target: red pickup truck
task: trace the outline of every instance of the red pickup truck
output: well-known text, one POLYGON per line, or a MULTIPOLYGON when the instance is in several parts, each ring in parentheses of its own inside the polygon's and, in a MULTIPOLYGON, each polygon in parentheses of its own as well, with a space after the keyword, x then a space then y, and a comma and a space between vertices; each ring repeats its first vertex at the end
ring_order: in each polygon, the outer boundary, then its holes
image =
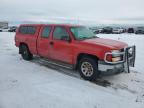
POLYGON ((75 69, 77 69, 82 77, 87 80, 96 80, 101 73, 102 72, 110 72, 114 73, 126 71, 129 72, 129 66, 134 66, 135 60, 135 46, 133 46, 129 47, 126 43, 113 40, 100 38, 96 36, 86 27, 78 25, 55 24, 54 24, 23 24, 25 25, 20 25, 20 26, 17 30, 15 38, 15 45, 19 48, 19 52, 22 56, 24 60, 30 60, 33 58, 33 54, 38 56, 43 57, 57 64, 62 64, 61 66, 65 65, 66 66, 70 66, 75 69))

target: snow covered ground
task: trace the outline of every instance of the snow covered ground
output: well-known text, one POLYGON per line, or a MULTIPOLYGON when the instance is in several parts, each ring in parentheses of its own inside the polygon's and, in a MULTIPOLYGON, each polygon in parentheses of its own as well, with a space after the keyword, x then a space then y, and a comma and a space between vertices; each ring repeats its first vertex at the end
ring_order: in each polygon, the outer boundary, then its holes
POLYGON ((136 68, 131 68, 131 74, 123 73, 118 75, 103 77, 103 79, 107 80, 113 84, 107 87, 103 87, 95 84, 88 81, 85 81, 81 79, 66 75, 59 72, 54 69, 46 68, 48 67, 38 65, 38 64, 22 60, 21 56, 18 54, 18 50, 14 44, 14 33, 4 33, 0 33, 0 108, 144 108, 144 65, 143 67, 144 61, 144 49, 143 51, 144 43, 144 35, 125 34, 115 35, 111 34, 111 35, 100 34, 97 36, 102 37, 116 39, 126 42, 130 44, 135 44, 137 47, 136 68))

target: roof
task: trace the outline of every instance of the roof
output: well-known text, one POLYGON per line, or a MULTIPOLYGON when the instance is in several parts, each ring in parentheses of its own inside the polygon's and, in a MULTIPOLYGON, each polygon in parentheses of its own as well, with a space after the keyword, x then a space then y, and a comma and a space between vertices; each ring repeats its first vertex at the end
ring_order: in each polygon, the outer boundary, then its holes
POLYGON ((46 25, 53 26, 63 26, 70 27, 75 26, 79 26, 81 25, 69 24, 22 24, 19 26, 48 26, 46 25))

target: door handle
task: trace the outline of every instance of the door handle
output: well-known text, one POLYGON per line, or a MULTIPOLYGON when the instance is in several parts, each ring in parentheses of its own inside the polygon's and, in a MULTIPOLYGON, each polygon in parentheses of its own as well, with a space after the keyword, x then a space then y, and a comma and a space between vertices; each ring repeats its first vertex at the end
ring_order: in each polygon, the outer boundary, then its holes
POLYGON ((51 41, 50 44, 51 46, 55 43, 51 41))

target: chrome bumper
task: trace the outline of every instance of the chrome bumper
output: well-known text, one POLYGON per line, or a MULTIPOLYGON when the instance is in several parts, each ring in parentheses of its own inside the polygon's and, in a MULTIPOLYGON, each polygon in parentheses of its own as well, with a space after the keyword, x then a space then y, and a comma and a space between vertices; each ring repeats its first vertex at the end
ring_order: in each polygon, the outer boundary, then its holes
POLYGON ((124 72, 124 64, 121 64, 111 65, 99 63, 98 67, 101 74, 104 75, 111 75, 120 73, 124 72))
POLYGON ((98 66, 99 70, 102 71, 114 71, 112 72, 122 70, 129 73, 130 71, 129 67, 132 66, 130 67, 134 67, 135 63, 136 50, 136 46, 132 46, 122 49, 122 52, 111 53, 111 52, 106 53, 105 56, 104 61, 99 61, 98 66), (111 55, 109 54, 114 55, 120 55, 122 57, 121 61, 113 62, 107 61, 106 59, 107 55, 111 55))

